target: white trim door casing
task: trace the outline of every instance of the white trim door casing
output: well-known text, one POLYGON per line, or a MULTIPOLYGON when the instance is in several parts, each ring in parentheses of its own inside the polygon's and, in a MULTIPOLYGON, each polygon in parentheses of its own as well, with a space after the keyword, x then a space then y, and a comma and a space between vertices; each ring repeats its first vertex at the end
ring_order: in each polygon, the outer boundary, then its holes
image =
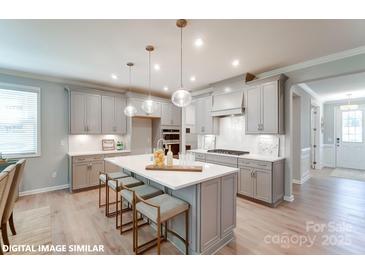
POLYGON ((340 107, 336 107, 335 116, 335 138, 336 160, 336 167, 342 168, 346 168, 357 169, 365 170, 365 109, 365 105, 359 105, 358 111, 362 111, 362 138, 361 142, 347 142, 343 140, 342 128, 342 114, 347 110, 341 110, 340 107))

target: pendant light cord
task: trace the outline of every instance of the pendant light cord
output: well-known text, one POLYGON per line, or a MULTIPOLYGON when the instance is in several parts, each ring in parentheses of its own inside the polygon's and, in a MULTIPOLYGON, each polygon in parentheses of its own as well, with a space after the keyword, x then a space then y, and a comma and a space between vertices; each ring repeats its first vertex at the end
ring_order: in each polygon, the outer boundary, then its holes
POLYGON ((150 65, 151 61, 151 53, 149 50, 148 55, 149 53, 148 64, 148 72, 149 78, 148 77, 149 81, 148 79, 149 83, 149 99, 151 96, 151 63, 150 65))
POLYGON ((180 71, 180 87, 183 88, 183 82, 182 78, 183 72, 183 29, 181 26, 180 31, 180 66, 181 64, 180 71))
POLYGON ((131 92, 131 66, 129 66, 129 92, 131 92))

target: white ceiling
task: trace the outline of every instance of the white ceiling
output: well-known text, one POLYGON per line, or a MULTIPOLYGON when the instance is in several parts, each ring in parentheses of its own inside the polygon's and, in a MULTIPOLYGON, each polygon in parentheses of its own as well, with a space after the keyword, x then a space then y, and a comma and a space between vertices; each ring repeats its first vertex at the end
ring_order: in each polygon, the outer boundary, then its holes
MULTIPOLYGON (((159 72, 152 69, 152 87, 156 95, 168 95, 178 87, 179 81, 179 31, 175 24, 175 20, 0 20, 0 68, 49 75, 71 80, 87 81, 91 83, 124 88, 128 87, 128 71, 125 64, 130 61, 134 62, 133 85, 134 90, 144 90, 148 87, 147 74, 147 54, 144 47, 151 43, 156 49, 152 56, 152 64, 158 63, 161 68, 159 72), (111 78, 112 72, 118 76, 117 81, 111 78), (163 91, 163 86, 168 86, 169 92, 163 91)), ((365 45, 365 20, 189 20, 188 25, 184 32, 184 69, 183 73, 185 86, 192 90, 207 84, 247 72, 255 74, 353 48, 365 45), (204 45, 200 48, 194 47, 194 40, 199 37, 203 39, 204 45), (234 68, 231 63, 235 59, 239 59, 240 65, 234 68), (193 74, 196 78, 195 82, 188 81, 193 74)))
POLYGON ((346 99, 348 98, 348 94, 351 94, 351 98, 365 98, 365 72, 361 72, 363 73, 358 73, 331 78, 305 83, 309 88, 319 96, 322 101, 334 101, 346 99))

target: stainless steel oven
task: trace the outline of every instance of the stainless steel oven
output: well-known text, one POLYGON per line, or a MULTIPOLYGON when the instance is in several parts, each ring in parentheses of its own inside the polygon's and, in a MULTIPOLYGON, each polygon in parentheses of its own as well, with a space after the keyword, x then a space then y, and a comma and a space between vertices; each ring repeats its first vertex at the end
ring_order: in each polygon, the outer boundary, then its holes
POLYGON ((169 145, 170 146, 173 153, 173 155, 178 155, 178 154, 180 151, 180 129, 177 127, 172 127, 168 128, 162 128, 161 131, 161 137, 163 140, 164 147, 165 151, 166 154, 168 150, 169 145))

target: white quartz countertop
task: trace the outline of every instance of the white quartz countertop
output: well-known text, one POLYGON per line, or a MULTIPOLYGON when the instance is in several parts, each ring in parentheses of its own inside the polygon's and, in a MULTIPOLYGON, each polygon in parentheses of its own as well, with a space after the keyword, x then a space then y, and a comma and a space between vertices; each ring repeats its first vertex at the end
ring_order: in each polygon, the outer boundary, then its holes
POLYGON ((107 154, 112 154, 125 153, 129 153, 132 151, 128 150, 118 150, 102 151, 98 150, 100 151, 86 151, 72 152, 68 152, 69 157, 80 156, 94 155, 107 154))
MULTIPOLYGON (((253 154, 251 153, 239 156, 235 155, 223 154, 217 153, 213 153, 209 152, 209 154, 224 156, 239 158, 243 159, 247 159, 263 161, 274 162, 279 161, 285 159, 285 157, 278 157, 274 156, 257 154, 253 154)), ((207 150, 201 149, 194 149, 192 150, 189 151, 200 153, 208 154, 207 150)))
MULTIPOLYGON (((202 172, 190 172, 168 171, 148 170, 144 169, 147 165, 152 164, 152 154, 145 154, 143 155, 139 155, 109 158, 105 158, 105 160, 116 165, 155 182, 160 184, 173 190, 176 190, 188 187, 202 182, 221 177, 238 172, 238 169, 224 166, 200 162, 195 162, 195 165, 200 165, 204 168, 202 172)), ((179 164, 178 160, 174 159, 174 164, 179 164)))

